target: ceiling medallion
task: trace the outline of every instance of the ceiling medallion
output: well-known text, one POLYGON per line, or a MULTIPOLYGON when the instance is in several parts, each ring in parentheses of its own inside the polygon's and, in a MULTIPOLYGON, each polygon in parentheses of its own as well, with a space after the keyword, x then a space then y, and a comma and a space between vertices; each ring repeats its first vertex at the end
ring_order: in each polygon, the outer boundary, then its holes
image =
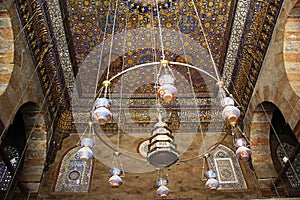
POLYGON ((158 6, 158 10, 163 9, 165 10, 166 9, 170 8, 173 4, 176 5, 179 0, 123 0, 123 2, 125 2, 130 9, 134 10, 136 9, 143 13, 146 13, 151 12, 155 13, 157 12, 157 8, 158 6))

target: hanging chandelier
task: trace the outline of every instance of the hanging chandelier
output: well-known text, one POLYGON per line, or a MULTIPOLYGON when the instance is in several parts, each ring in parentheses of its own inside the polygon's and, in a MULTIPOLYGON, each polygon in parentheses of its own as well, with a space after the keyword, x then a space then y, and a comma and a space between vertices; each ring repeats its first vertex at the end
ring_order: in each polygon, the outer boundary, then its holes
POLYGON ((233 126, 232 129, 232 134, 234 138, 234 144, 233 144, 236 148, 236 155, 239 160, 242 160, 247 161, 251 158, 252 152, 250 148, 248 148, 250 142, 249 141, 245 134, 245 132, 244 134, 240 128, 240 127, 233 126))
MULTIPOLYGON (((172 105, 177 99, 180 94, 176 84, 176 80, 172 70, 173 66, 192 69, 211 78, 219 87, 219 96, 222 113, 222 118, 231 126, 234 139, 233 145, 236 149, 236 155, 239 160, 247 160, 251 158, 251 151, 249 147, 249 141, 246 136, 241 130, 239 126, 239 118, 241 114, 236 101, 233 97, 227 90, 224 85, 219 76, 217 68, 213 60, 205 34, 201 24, 201 20, 199 19, 204 38, 207 45, 208 51, 216 74, 214 76, 206 70, 188 63, 177 62, 166 59, 163 43, 163 38, 160 21, 160 14, 158 4, 164 1, 155 0, 155 5, 157 9, 158 27, 161 46, 161 55, 160 59, 140 64, 127 68, 122 65, 122 71, 112 75, 110 73, 110 64, 113 44, 114 30, 114 26, 112 32, 107 71, 106 78, 101 87, 97 88, 100 82, 99 73, 97 76, 95 92, 91 114, 91 120, 88 124, 89 134, 85 135, 86 130, 80 140, 80 149, 77 154, 78 158, 83 160, 94 159, 93 149, 95 146, 93 123, 95 122, 102 127, 114 122, 113 119, 112 104, 114 96, 111 93, 112 82, 116 79, 131 71, 137 70, 141 68, 150 67, 156 68, 154 81, 155 105, 157 109, 158 117, 147 139, 148 143, 146 155, 146 161, 152 166, 156 168, 161 169, 171 166, 180 160, 180 153, 177 149, 177 145, 172 130, 168 125, 166 121, 162 116, 162 105, 172 105)), ((114 188, 120 187, 123 183, 123 178, 125 174, 122 163, 119 145, 120 133, 118 128, 118 139, 117 146, 114 150, 112 163, 110 167, 108 183, 114 188)), ((210 165, 205 173, 207 180, 205 184, 205 188, 210 191, 214 191, 221 187, 218 179, 217 174, 210 165)), ((159 177, 157 181, 157 195, 160 197, 166 197, 170 193, 168 186, 169 179, 159 177)), ((150 1, 135 1, 145 6, 154 3, 150 1)), ((119 115, 121 118, 121 107, 120 105, 119 115)), ((119 103, 122 104, 122 95, 119 103)), ((119 118, 118 123, 122 122, 119 118)), ((100 58, 102 59, 102 52, 100 58)))

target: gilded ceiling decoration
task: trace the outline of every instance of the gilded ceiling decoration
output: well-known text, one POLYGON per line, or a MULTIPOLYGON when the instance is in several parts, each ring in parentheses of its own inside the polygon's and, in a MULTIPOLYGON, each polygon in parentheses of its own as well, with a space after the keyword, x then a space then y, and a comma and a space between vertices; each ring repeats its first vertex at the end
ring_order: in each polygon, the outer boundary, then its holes
POLYGON ((259 74, 272 34, 283 0, 267 1, 261 1, 257 0, 252 2, 250 6, 251 11, 247 18, 247 21, 240 46, 231 78, 230 90, 233 91, 233 95, 239 100, 242 108, 242 111, 245 112, 247 108, 259 74))
MULTIPOLYGON (((119 63, 118 69, 122 70, 122 64, 126 67, 130 67, 141 63, 153 61, 155 59, 151 49, 155 49, 158 58, 161 51, 159 41, 157 10, 155 6, 146 5, 151 10, 145 11, 141 11, 141 7, 142 1, 121 1, 108 3, 110 1, 66 1, 64 8, 67 18, 66 20, 69 34, 70 46, 73 51, 73 57, 76 69, 82 72, 89 71, 91 67, 98 68, 98 64, 101 60, 94 55, 101 54, 102 43, 104 42, 104 55, 109 53, 110 40, 113 36, 113 53, 117 56, 121 56, 125 55, 124 63, 119 63), (86 63, 90 53, 93 58, 90 62, 86 63)), ((171 60, 175 60, 179 56, 186 54, 192 57, 193 64, 202 68, 210 68, 211 73, 214 74, 212 63, 210 63, 208 56, 207 45, 203 36, 205 34, 208 40, 214 60, 221 72, 223 67, 219 64, 224 56, 224 50, 226 47, 230 24, 230 18, 233 8, 234 2, 226 0, 224 1, 195 1, 196 11, 192 2, 176 1, 172 1, 165 6, 159 5, 161 25, 163 29, 163 39, 164 45, 169 54, 167 58, 171 60), (201 31, 198 16, 203 24, 204 33, 201 31), (195 60, 194 56, 202 55, 202 59, 195 60)), ((108 65, 108 61, 103 59, 101 65, 108 65)))

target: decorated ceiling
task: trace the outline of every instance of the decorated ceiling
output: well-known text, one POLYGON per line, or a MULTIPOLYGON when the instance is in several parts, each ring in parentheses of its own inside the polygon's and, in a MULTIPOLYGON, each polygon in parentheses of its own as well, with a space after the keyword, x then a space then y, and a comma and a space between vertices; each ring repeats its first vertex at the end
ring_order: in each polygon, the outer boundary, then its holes
MULTIPOLYGON (((87 95, 94 92, 95 82, 99 70, 105 80, 107 73, 107 68, 110 67, 110 73, 108 77, 115 75, 123 70, 139 64, 161 60, 163 47, 167 60, 173 61, 186 62, 205 70, 216 77, 214 67, 217 67, 218 73, 222 72, 224 57, 231 25, 231 17, 235 2, 227 1, 181 1, 173 0, 171 1, 159 1, 156 7, 154 0, 151 4, 147 2, 131 1, 64 1, 62 4, 63 12, 66 17, 65 22, 65 26, 68 37, 74 71, 78 73, 81 95, 87 95), (86 77, 89 77, 89 81, 85 81, 86 77)), ((213 85, 212 80, 207 80, 207 82, 194 70, 192 72, 194 89, 196 93, 207 93, 207 87, 213 85)), ((141 78, 142 85, 149 83, 154 82, 154 78, 149 76, 144 76, 145 72, 149 74, 154 72, 143 70, 136 70, 136 75, 141 78)), ((188 77, 185 69, 177 67, 176 71, 182 76, 178 76, 177 82, 184 82, 188 77)), ((130 87, 127 92, 132 93, 136 90, 136 86, 125 81, 126 87, 130 87)), ((137 81, 133 77, 129 77, 128 82, 137 81)))
MULTIPOLYGON (((147 63, 158 62, 163 59, 175 62, 186 63, 196 68, 190 68, 174 64, 170 66, 176 79, 175 84, 178 88, 179 95, 178 101, 165 107, 175 107, 167 120, 178 119, 181 123, 199 121, 209 124, 219 121, 216 94, 217 94, 216 79, 223 80, 225 86, 238 102, 243 116, 248 106, 281 6, 282 0, 263 1, 259 0, 191 0, 110 0, 64 0, 60 1, 52 0, 15 0, 16 5, 34 64, 37 69, 50 114, 55 123, 55 131, 66 134, 76 131, 76 123, 80 124, 85 121, 94 98, 100 91, 102 82, 125 70, 129 72, 112 80, 111 95, 114 105, 119 108, 123 105, 122 100, 126 99, 128 111, 122 113, 133 119, 127 124, 137 124, 153 122, 149 118, 149 108, 153 107, 155 94, 155 84, 158 67, 153 65, 132 70, 128 70, 138 65, 147 63), (193 120, 193 112, 198 110, 200 114, 193 120), (209 74, 202 73, 199 68, 209 74), (180 108, 181 112, 174 112, 180 108)), ((62 136, 54 135, 53 140, 60 144, 62 136)), ((106 130, 111 131, 119 129, 111 123, 106 130)), ((114 110, 114 116, 121 116, 119 110, 114 110)), ((176 128, 176 120, 171 125, 176 128)))
MULTIPOLYGON (((175 114, 182 125, 191 121, 197 122, 197 117, 193 118, 184 116, 197 116, 193 111, 198 109, 188 101, 193 101, 194 96, 206 102, 200 106, 204 116, 219 114, 211 99, 216 95, 216 80, 196 70, 200 68, 216 78, 222 71, 223 65, 219 63, 224 59, 231 23, 231 18, 235 3, 230 1, 174 1, 147 2, 133 1, 66 1, 62 3, 62 11, 66 17, 65 24, 74 72, 76 72, 77 87, 76 100, 72 100, 73 117, 78 129, 80 129, 80 122, 84 122, 88 117, 90 102, 86 100, 98 93, 102 82, 125 70, 141 64, 155 62, 164 59, 193 65, 196 69, 175 65, 170 66, 176 79, 175 83, 179 93, 177 102, 164 106, 179 108, 182 112, 175 114)), ((160 70, 158 66, 146 66, 127 73, 113 80, 111 91, 115 126, 105 126, 106 132, 118 132, 117 124, 124 123, 124 129, 139 133, 141 128, 145 131, 151 131, 152 126, 138 128, 131 124, 150 123, 156 123, 155 111, 148 111, 155 107, 156 87, 155 89, 156 76, 160 70), (128 112, 118 110, 120 106, 129 107, 128 112), (143 103, 142 99, 147 97, 148 101, 143 103), (116 100, 121 98, 120 103, 116 100)), ((173 128, 178 123, 173 120, 173 128)), ((168 115, 174 110, 170 109, 168 115)), ((165 120, 172 121, 170 117, 165 120)))

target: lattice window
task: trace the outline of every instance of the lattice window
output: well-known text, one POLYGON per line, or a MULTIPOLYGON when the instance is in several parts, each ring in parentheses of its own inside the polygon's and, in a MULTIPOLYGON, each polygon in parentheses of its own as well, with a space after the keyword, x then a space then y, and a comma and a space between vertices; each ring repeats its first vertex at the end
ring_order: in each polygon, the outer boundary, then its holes
POLYGON ((88 192, 89 189, 92 170, 92 160, 85 161, 81 160, 76 157, 76 154, 80 147, 78 147, 71 150, 63 157, 60 168, 55 188, 55 192, 88 192))
POLYGON ((247 186, 241 169, 238 161, 235 154, 232 150, 225 146, 221 145, 218 146, 218 147, 211 152, 211 156, 208 159, 212 166, 212 169, 217 172, 217 178, 220 184, 220 189, 247 189, 247 186))
MULTIPOLYGON (((299 182, 300 176, 299 178, 300 170, 300 153, 298 153, 295 158, 292 164, 292 167, 289 167, 286 173, 286 176, 290 183, 292 187, 300 187, 300 180, 299 182)), ((278 146, 276 151, 278 160, 279 160, 282 166, 285 164, 284 159, 285 156, 286 158, 290 157, 292 152, 294 151, 295 147, 287 143, 282 143, 282 144, 278 146)))
MULTIPOLYGON (((2 159, 1 157, 0 159, 0 191, 7 191, 9 188, 12 177, 11 172, 9 172, 8 168, 2 159)), ((16 147, 12 146, 5 146, 4 149, 13 167, 16 168, 17 165, 19 161, 20 155, 20 154, 16 147)))

